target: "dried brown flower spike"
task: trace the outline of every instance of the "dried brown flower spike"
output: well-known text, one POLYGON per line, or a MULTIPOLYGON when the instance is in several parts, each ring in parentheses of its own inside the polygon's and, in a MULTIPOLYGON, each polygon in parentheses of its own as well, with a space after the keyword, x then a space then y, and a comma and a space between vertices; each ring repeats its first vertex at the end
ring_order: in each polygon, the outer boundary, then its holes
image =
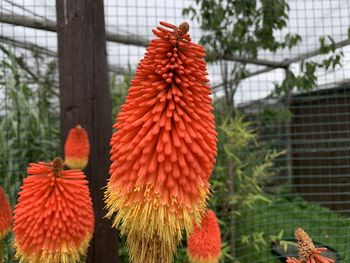
POLYGON ((298 260, 297 260, 293 258, 288 258, 287 261, 289 263, 298 263, 296 262, 303 263, 334 263, 334 260, 321 255, 321 253, 327 251, 327 248, 316 248, 312 240, 309 236, 303 229, 299 228, 298 227, 295 231, 295 237, 297 241, 298 249, 298 256, 299 256, 298 260))
POLYGON ((297 228, 295 231, 295 237, 297 241, 298 247, 298 253, 299 257, 302 261, 303 262, 307 262, 307 261, 311 256, 315 248, 315 247, 312 240, 304 230, 300 228, 297 228))

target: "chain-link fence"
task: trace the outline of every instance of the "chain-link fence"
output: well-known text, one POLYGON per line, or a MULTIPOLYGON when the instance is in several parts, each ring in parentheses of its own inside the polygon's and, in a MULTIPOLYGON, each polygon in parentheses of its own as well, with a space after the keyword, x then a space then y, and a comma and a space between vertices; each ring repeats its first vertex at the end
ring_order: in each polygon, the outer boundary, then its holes
MULTIPOLYGON (((227 29, 241 21, 247 28, 240 42, 236 53, 223 52, 214 58, 209 57, 208 69, 217 113, 217 124, 220 137, 218 162, 212 176, 212 197, 209 204, 217 213, 220 220, 223 241, 222 262, 233 262, 234 258, 241 262, 279 262, 278 255, 292 254, 295 249, 292 243, 294 229, 301 226, 312 235, 315 241, 327 246, 338 253, 340 262, 350 262, 350 81, 347 76, 350 72, 350 49, 349 45, 350 5, 349 0, 227 1, 105 0, 105 13, 108 62, 113 110, 113 116, 117 113, 125 97, 129 83, 150 39, 154 37, 151 30, 162 20, 178 25, 184 20, 189 21, 191 38, 196 42, 203 41, 210 48, 210 41, 202 36, 214 35, 214 30, 204 26, 204 22, 221 16, 212 6, 212 19, 204 16, 202 2, 214 2, 223 6, 230 2, 237 3, 234 7, 237 13, 239 2, 242 6, 243 13, 253 21, 239 20, 245 15, 234 17, 234 11, 227 29), (252 26, 267 6, 273 18, 279 11, 276 3, 288 4, 289 8, 284 7, 287 17, 283 18, 286 23, 267 31, 268 23, 256 41, 258 46, 255 54, 251 53, 254 48, 242 49, 258 31, 252 26), (228 122, 223 113, 226 109, 226 91, 234 89, 232 104, 235 112, 228 122), (286 43, 272 48, 267 44, 271 37, 278 43, 286 43), (253 15, 246 10, 255 10, 253 15)), ((28 162, 43 160, 47 161, 60 152, 56 18, 56 1, 34 1, 0 0, 0 47, 1 51, 0 100, 0 185, 4 187, 13 205, 15 201, 28 162)), ((179 249, 177 262, 187 262, 183 249, 179 249)), ((270 19, 262 16, 262 24, 270 19)))

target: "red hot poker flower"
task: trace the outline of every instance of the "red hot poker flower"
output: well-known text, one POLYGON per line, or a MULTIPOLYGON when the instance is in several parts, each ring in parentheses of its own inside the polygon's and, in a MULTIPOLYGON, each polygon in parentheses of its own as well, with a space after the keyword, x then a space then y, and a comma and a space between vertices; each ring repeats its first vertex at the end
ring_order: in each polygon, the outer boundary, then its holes
POLYGON ((60 158, 56 158, 53 162, 49 163, 40 162, 30 164, 27 171, 29 176, 24 179, 19 195, 18 202, 15 208, 14 215, 14 226, 16 257, 20 259, 20 262, 49 263, 74 263, 80 261, 80 257, 85 253, 94 230, 94 217, 91 198, 88 186, 88 182, 84 173, 78 170, 62 170, 63 162, 60 158))
POLYGON ((78 169, 83 170, 86 166, 88 162, 89 157, 90 147, 87 131, 79 125, 74 128, 70 129, 64 148, 65 152, 65 163, 69 168, 74 169, 78 169))
POLYGON ((215 214, 213 210, 208 210, 206 215, 202 219, 200 227, 197 227, 195 224, 194 231, 188 239, 187 246, 187 250, 189 258, 191 263, 217 263, 219 259, 221 252, 221 239, 220 230, 217 219, 215 214))
POLYGON ((0 241, 1 243, 1 239, 7 234, 10 229, 12 221, 12 212, 11 207, 4 191, 0 186, 0 241))
POLYGON ((208 83, 204 48, 192 42, 188 33, 188 23, 183 23, 178 27, 161 21, 162 26, 152 32, 157 36, 150 44, 144 57, 139 64, 124 104, 114 126, 117 130, 113 135, 111 141, 111 156, 110 179, 106 193, 106 203, 109 210, 108 217, 117 212, 113 225, 120 225, 121 235, 127 235, 127 244, 132 262, 158 262, 167 263, 172 262, 172 257, 181 238, 183 228, 189 233, 193 231, 193 221, 199 223, 205 208, 209 190, 209 178, 215 162, 217 138, 208 83))

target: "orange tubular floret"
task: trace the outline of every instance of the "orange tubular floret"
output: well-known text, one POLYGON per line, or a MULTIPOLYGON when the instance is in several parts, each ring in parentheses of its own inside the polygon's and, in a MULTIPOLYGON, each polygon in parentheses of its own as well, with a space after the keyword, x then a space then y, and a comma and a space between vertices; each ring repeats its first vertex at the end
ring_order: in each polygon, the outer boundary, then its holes
POLYGON ((93 233, 94 225, 94 217, 91 198, 86 177, 80 170, 62 170, 62 159, 56 158, 53 162, 49 163, 42 162, 30 164, 27 171, 29 176, 24 179, 19 195, 18 202, 15 208, 14 215, 14 226, 16 257, 22 262, 47 263, 61 263, 59 262, 72 263, 79 262, 81 256, 85 254, 89 242, 93 233))
POLYGON ((288 257, 286 263, 302 263, 300 261, 292 257, 288 257))
POLYGON ((110 177, 106 193, 106 202, 110 217, 116 212, 114 225, 119 226, 122 235, 127 235, 127 244, 132 262, 144 262, 149 263, 158 262, 167 263, 172 262, 172 257, 181 238, 183 228, 190 234, 193 230, 193 222, 199 223, 205 209, 209 191, 209 178, 215 162, 217 137, 210 97, 211 91, 208 85, 204 48, 191 42, 188 32, 188 24, 184 23, 177 27, 168 23, 160 22, 164 27, 157 27, 153 32, 157 37, 150 42, 144 57, 141 61, 131 82, 126 101, 117 117, 114 127, 117 131, 113 135, 111 141, 111 158, 110 177))
POLYGON ((12 212, 11 207, 4 191, 0 186, 0 241, 1 243, 1 239, 7 234, 10 229, 12 221, 12 212))
POLYGON ((83 170, 88 163, 90 147, 87 131, 79 125, 74 128, 70 129, 67 138, 64 149, 65 153, 65 163, 69 168, 74 169, 78 169, 83 170))
POLYGON ((188 239, 187 246, 187 250, 189 258, 191 263, 217 263, 219 259, 221 252, 221 239, 220 230, 217 219, 215 214, 213 210, 208 210, 206 214, 202 219, 200 227, 194 225, 194 231, 188 239))

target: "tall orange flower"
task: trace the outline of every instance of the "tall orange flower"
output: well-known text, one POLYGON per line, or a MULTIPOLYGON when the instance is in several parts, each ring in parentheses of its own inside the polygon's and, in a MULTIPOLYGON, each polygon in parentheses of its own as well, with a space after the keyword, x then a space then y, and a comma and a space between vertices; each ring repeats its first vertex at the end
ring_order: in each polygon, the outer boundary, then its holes
POLYGON ((109 218, 116 212, 114 226, 120 225, 121 235, 127 235, 127 244, 132 262, 143 262, 147 263, 158 262, 167 263, 171 262, 178 243, 181 239, 183 228, 190 234, 193 230, 193 220, 198 224, 205 208, 209 190, 209 178, 215 162, 217 140, 210 96, 211 92, 208 84, 204 48, 192 42, 188 33, 189 26, 184 22, 178 27, 161 21, 162 26, 152 32, 157 36, 150 44, 144 57, 139 64, 124 104, 114 126, 117 130, 113 135, 111 141, 111 158, 110 177, 106 193, 106 201, 109 218))
POLYGON ((12 212, 11 207, 4 191, 0 186, 0 240, 7 234, 10 229, 12 221, 12 212))
POLYGON ((16 257, 20 259, 20 262, 43 263, 71 263, 78 262, 87 249, 90 240, 93 233, 94 223, 94 217, 91 199, 88 186, 88 182, 84 173, 79 170, 62 170, 63 162, 60 158, 56 158, 50 163, 41 162, 30 164, 27 171, 29 176, 24 179, 19 195, 18 202, 15 208, 14 215, 14 226, 16 257))
POLYGON ((194 225, 194 231, 188 239, 187 246, 187 250, 189 258, 191 263, 217 263, 219 259, 221 252, 221 239, 220 230, 217 219, 215 214, 213 210, 208 210, 206 214, 202 219, 200 227, 194 225))
POLYGON ((70 129, 64 148, 65 152, 65 164, 72 169, 78 169, 83 170, 88 163, 90 147, 87 131, 79 125, 74 128, 70 129))

